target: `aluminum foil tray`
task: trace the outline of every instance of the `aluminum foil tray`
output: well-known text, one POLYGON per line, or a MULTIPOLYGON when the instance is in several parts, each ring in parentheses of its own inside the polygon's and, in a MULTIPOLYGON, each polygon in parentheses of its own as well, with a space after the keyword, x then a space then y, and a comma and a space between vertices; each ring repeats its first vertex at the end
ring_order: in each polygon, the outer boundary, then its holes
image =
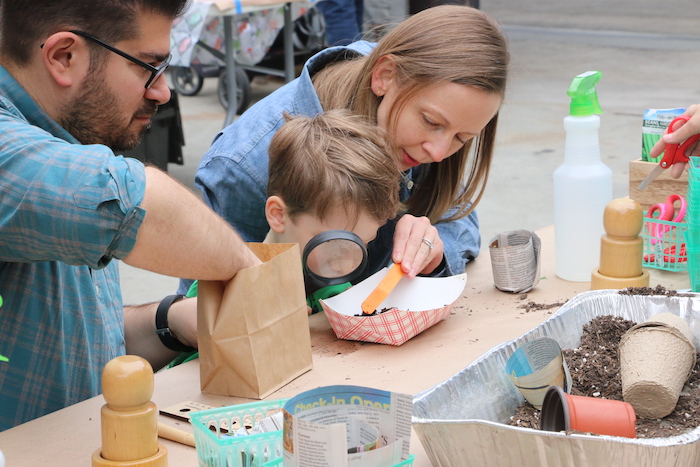
POLYGON ((615 290, 597 290, 577 295, 543 323, 516 339, 493 348, 451 378, 416 395, 413 402, 413 427, 434 466, 530 466, 534 467, 635 465, 640 466, 685 466, 700 465, 700 428, 674 437, 647 439, 632 439, 619 437, 556 433, 511 426, 506 424, 524 399, 507 377, 504 370, 507 360, 518 347, 535 338, 549 337, 557 340, 563 349, 579 347, 583 326, 596 316, 613 315, 639 323, 660 312, 671 312, 685 319, 691 327, 696 348, 700 348, 700 295, 681 297, 621 295, 615 290))

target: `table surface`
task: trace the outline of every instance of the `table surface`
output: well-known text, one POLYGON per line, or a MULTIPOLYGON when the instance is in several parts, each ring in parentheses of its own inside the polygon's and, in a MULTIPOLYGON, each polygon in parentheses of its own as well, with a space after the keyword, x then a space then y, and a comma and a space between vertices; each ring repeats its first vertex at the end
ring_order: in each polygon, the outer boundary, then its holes
MULTIPOLYGON (((535 289, 525 294, 504 293, 494 287, 488 249, 467 266, 468 282, 462 295, 457 301, 449 317, 400 346, 393 346, 340 340, 336 338, 325 315, 321 313, 309 317, 314 368, 271 395, 267 399, 290 397, 315 387, 337 384, 359 385, 412 394, 416 394, 452 376, 494 346, 522 335, 551 316, 559 307, 547 308, 540 305, 528 312, 525 307, 530 301, 543 306, 565 301, 590 289, 590 284, 564 281, 554 275, 554 234, 552 226, 536 231, 542 241, 541 280, 535 289)), ((93 398, 0 433, 0 450, 4 453, 8 466, 51 465, 55 467, 88 465, 93 452, 101 447, 100 409, 104 403, 102 395, 93 398)), ((156 372, 153 400, 159 408, 171 407, 187 400, 214 406, 225 406, 252 401, 245 399, 205 394, 200 391, 198 361, 192 361, 174 368, 156 372)), ((197 456, 194 448, 166 440, 160 440, 169 450, 169 466, 197 466, 197 456)), ((688 275, 651 269, 651 287, 660 284, 669 289, 681 290, 689 288, 688 275)), ((414 431, 411 441, 411 452, 417 456, 413 465, 417 467, 432 465, 414 431)), ((158 420, 191 433, 190 424, 160 415, 158 420)))

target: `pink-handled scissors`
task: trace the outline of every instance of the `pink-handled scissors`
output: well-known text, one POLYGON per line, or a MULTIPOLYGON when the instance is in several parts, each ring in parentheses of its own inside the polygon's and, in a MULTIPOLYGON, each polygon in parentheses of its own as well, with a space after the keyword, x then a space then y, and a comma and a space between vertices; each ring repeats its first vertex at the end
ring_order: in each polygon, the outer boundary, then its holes
MULTIPOLYGON (((665 203, 659 203, 651 206, 646 213, 646 217, 650 219, 677 222, 682 222, 685 216, 687 209, 687 201, 681 196, 677 194, 672 194, 667 197, 665 203), (680 201, 680 206, 677 215, 675 209, 675 203, 680 201), (658 210, 658 217, 653 216, 658 210)), ((669 231, 671 226, 665 224, 653 222, 648 222, 648 229, 651 236, 651 243, 654 244, 658 241, 662 240, 665 233, 669 231)))
MULTIPOLYGON (((700 134, 695 134, 680 144, 667 144, 665 148, 664 155, 658 166, 654 168, 650 174, 642 181, 638 187, 640 191, 644 189, 666 169, 679 162, 689 162, 689 157, 685 155, 689 147, 695 145, 700 139, 700 134)), ((673 133, 675 124, 681 121, 687 122, 691 117, 687 115, 681 115, 673 120, 668 126, 668 133, 673 133)))

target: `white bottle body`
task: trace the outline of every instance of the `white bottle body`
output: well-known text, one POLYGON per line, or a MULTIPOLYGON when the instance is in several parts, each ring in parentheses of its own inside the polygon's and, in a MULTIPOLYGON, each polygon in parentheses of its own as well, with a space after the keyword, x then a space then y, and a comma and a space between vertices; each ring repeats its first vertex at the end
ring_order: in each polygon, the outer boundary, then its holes
POLYGON ((600 238, 605 232, 603 226, 603 215, 605 207, 612 199, 612 170, 601 161, 598 134, 600 120, 598 116, 568 116, 563 120, 566 132, 565 157, 564 163, 556 169, 553 175, 553 187, 555 242, 555 274, 566 281, 587 282, 591 280, 591 273, 599 265, 600 255, 600 238))

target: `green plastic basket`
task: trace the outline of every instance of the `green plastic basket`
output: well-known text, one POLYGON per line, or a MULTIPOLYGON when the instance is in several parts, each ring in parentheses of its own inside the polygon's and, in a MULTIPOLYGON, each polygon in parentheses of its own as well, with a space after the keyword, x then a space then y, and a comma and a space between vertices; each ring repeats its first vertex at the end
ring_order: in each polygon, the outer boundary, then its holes
POLYGON ((690 157, 689 181, 686 198, 688 202, 688 211, 686 217, 688 224, 688 228, 685 234, 691 287, 693 292, 700 292, 700 157, 690 157))
POLYGON ((243 426, 250 427, 281 409, 289 399, 279 399, 197 411, 191 413, 191 423, 193 427, 197 453, 200 467, 262 467, 265 463, 278 456, 277 452, 282 452, 283 430, 244 436, 233 436, 232 433, 243 426))
POLYGON ((690 230, 686 232, 687 253, 688 257, 689 274, 692 292, 700 292, 700 230, 690 230))
POLYGON ((687 246, 685 240, 685 234, 688 228, 688 224, 684 222, 681 223, 656 219, 648 219, 645 212, 643 227, 642 231, 640 235, 643 241, 643 257, 642 266, 648 268, 653 268, 676 272, 681 272, 688 271, 689 264, 688 263, 687 246), (660 236, 653 235, 652 232, 657 232, 659 227, 668 229, 660 236))

